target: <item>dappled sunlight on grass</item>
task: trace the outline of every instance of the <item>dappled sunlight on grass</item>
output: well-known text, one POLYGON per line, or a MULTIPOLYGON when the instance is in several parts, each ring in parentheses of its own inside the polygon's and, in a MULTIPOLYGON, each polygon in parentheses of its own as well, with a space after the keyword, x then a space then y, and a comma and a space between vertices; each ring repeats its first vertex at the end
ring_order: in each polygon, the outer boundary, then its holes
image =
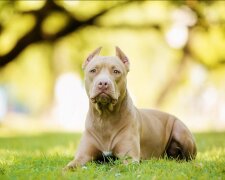
POLYGON ((198 155, 198 160, 209 161, 220 162, 224 161, 222 162, 225 162, 225 148, 217 147, 219 148, 212 148, 211 150, 207 150, 204 152, 199 152, 198 155))
POLYGON ((0 179, 11 179, 15 178, 24 179, 60 179, 65 178, 70 179, 83 178, 87 178, 91 179, 98 178, 115 179, 113 178, 132 179, 147 179, 145 178, 162 179, 166 178, 169 179, 180 179, 201 178, 201 179, 218 177, 223 179, 225 170, 224 168, 225 158, 225 133, 201 133, 195 134, 198 148, 198 154, 196 160, 188 162, 183 161, 179 162, 167 159, 154 159, 142 161, 140 164, 133 164, 125 165, 119 160, 106 164, 101 164, 89 163, 83 168, 79 168, 74 172, 68 172, 62 175, 62 169, 73 157, 82 134, 55 132, 53 133, 25 134, 20 133, 11 137, 2 137, 0 132, 0 179))

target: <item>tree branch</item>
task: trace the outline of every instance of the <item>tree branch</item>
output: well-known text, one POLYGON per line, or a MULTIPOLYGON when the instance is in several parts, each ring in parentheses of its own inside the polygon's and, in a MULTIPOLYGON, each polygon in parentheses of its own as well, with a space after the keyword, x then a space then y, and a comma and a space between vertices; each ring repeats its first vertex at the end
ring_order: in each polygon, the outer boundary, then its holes
POLYGON ((171 91, 178 83, 182 76, 181 75, 186 66, 185 66, 189 56, 190 56, 188 45, 187 43, 183 49, 183 55, 178 65, 177 66, 174 71, 175 71, 174 73, 162 89, 156 100, 155 105, 158 107, 163 104, 164 100, 166 99, 168 95, 171 91))
POLYGON ((40 9, 39 10, 23 12, 24 13, 29 14, 27 13, 34 15, 36 19, 36 24, 31 30, 31 31, 26 34, 21 38, 20 38, 12 49, 12 50, 8 52, 8 53, 1 56, 0 57, 0 67, 3 67, 14 59, 27 47, 31 44, 42 41, 54 41, 79 29, 85 27, 89 25, 93 25, 95 24, 97 19, 113 9, 124 5, 131 2, 132 1, 126 1, 122 3, 115 4, 115 5, 109 8, 103 10, 98 13, 90 18, 84 21, 79 20, 75 18, 72 14, 62 7, 58 5, 52 0, 47 0, 44 6, 40 9), (67 25, 58 32, 52 35, 45 34, 41 29, 41 25, 44 20, 51 12, 55 11, 55 10, 63 13, 66 14, 69 19, 67 25))

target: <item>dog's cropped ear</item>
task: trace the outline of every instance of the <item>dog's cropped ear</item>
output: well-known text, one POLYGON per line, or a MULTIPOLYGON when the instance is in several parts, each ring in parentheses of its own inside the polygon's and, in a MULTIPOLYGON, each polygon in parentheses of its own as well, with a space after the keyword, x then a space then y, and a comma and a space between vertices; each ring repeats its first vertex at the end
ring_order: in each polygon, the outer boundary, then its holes
POLYGON ((97 56, 100 52, 102 48, 103 47, 100 47, 98 48, 90 54, 84 62, 82 66, 83 70, 85 68, 88 63, 92 60, 94 56, 97 56))
POLYGON ((127 70, 128 71, 129 71, 129 67, 130 65, 129 61, 127 57, 117 45, 116 48, 116 55, 124 64, 127 70))

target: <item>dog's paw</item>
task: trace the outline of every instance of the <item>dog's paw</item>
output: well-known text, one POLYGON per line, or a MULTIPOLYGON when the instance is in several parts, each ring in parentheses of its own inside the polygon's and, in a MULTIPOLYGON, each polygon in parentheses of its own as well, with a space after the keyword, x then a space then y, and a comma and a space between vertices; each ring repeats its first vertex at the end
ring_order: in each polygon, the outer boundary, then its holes
POLYGON ((63 169, 63 172, 73 171, 77 168, 77 164, 73 161, 72 161, 66 165, 63 169))
POLYGON ((75 171, 76 169, 76 167, 72 166, 67 166, 69 165, 65 166, 62 170, 63 175, 64 174, 68 172, 75 171))

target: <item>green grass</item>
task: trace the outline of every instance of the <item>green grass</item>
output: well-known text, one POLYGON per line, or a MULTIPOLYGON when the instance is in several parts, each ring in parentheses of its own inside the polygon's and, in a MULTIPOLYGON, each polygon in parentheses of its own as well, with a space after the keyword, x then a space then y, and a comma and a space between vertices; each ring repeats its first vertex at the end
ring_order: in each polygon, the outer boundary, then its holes
POLYGON ((89 163, 86 167, 77 169, 75 172, 62 173, 62 169, 72 158, 78 143, 79 143, 80 134, 62 133, 27 134, 27 135, 20 134, 8 136, 2 135, 0 130, 0 180, 9 179, 130 179, 209 179, 225 179, 225 133, 207 133, 195 134, 198 148, 198 152, 197 159, 191 162, 177 162, 173 160, 159 159, 160 160, 154 159, 137 164, 123 165, 118 161, 113 164, 112 163, 101 165, 93 163, 89 163))

